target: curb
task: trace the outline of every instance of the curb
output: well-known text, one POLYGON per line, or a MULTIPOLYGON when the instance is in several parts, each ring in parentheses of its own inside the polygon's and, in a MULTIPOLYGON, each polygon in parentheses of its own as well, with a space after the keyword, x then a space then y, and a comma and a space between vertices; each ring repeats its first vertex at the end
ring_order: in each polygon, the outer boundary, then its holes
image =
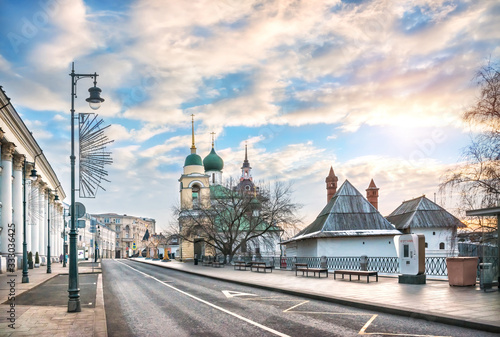
POLYGON ((273 287, 249 282, 233 280, 215 276, 207 275, 191 271, 174 268, 164 265, 152 264, 144 261, 128 259, 131 261, 137 262, 159 267, 214 279, 267 290, 271 290, 287 294, 309 298, 349 306, 362 309, 367 309, 390 314, 414 318, 456 326, 490 332, 500 333, 500 327, 488 324, 472 321, 454 318, 454 317, 411 310, 407 310, 390 306, 384 306, 368 302, 349 300, 337 297, 329 296, 324 296, 303 292, 273 287))

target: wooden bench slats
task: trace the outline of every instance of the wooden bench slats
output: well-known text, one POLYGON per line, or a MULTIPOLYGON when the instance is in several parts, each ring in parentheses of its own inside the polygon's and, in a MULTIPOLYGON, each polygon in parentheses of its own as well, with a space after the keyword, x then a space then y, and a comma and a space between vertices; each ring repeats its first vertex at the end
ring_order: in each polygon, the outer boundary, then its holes
POLYGON ((345 270, 335 270, 334 273, 334 279, 336 279, 336 274, 341 274, 343 279, 345 275, 349 275, 349 280, 352 281, 352 275, 358 276, 358 280, 360 280, 360 276, 366 276, 367 278, 367 283, 369 283, 369 277, 371 276, 375 276, 376 278, 377 283, 378 281, 378 272, 376 271, 365 271, 345 270))
POLYGON ((254 267, 258 273, 261 270, 263 270, 263 272, 266 272, 268 268, 272 273, 272 271, 274 267, 272 266, 267 266, 265 262, 250 262, 250 270, 253 271, 254 267))
POLYGON ((316 277, 316 273, 318 273, 318 277, 321 277, 321 273, 325 273, 327 278, 328 276, 328 269, 326 268, 310 268, 307 263, 295 263, 296 276, 299 271, 303 272, 302 273, 303 277, 305 272, 307 277, 309 272, 313 272, 313 276, 316 277))

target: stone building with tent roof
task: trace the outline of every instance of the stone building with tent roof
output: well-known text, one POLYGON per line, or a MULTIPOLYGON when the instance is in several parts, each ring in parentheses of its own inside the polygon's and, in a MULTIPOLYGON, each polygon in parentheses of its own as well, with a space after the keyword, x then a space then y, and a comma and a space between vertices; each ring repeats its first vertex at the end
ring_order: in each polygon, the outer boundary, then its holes
POLYGON ((385 218, 390 222, 395 225, 397 229, 406 234, 423 234, 425 238, 426 255, 435 256, 453 256, 458 254, 457 237, 457 229, 466 226, 458 219, 443 208, 430 200, 424 196, 405 201, 388 216, 385 218))
MULTIPOLYGON (((348 257, 365 255, 370 256, 393 257, 397 256, 394 240, 394 236, 402 234, 388 221, 379 212, 350 182, 346 180, 311 224, 290 239, 283 242, 286 246, 286 256, 314 257, 325 256, 348 257)), ((332 181, 331 176, 327 181, 327 190, 330 194, 333 185, 328 185, 332 181)))

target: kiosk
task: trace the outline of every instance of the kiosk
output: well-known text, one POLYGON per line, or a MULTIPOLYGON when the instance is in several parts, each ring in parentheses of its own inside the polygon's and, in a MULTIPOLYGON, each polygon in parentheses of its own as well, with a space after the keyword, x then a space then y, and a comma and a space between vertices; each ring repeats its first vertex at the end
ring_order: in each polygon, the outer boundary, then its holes
POLYGON ((403 275, 399 275, 399 283, 412 284, 426 284, 425 265, 425 236, 421 234, 407 234, 399 236, 398 251, 400 272, 403 275))

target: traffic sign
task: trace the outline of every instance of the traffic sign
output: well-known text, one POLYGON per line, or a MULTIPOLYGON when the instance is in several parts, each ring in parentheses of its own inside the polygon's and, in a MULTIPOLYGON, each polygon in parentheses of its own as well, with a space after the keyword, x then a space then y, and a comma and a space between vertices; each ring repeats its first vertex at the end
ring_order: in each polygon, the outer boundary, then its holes
POLYGON ((136 250, 137 248, 136 242, 133 242, 132 247, 133 250, 136 250))
POLYGON ((77 220, 77 228, 85 228, 86 222, 85 220, 77 220))
POLYGON ((75 214, 76 218, 80 218, 84 216, 86 212, 85 206, 81 203, 79 202, 75 202, 75 214))

